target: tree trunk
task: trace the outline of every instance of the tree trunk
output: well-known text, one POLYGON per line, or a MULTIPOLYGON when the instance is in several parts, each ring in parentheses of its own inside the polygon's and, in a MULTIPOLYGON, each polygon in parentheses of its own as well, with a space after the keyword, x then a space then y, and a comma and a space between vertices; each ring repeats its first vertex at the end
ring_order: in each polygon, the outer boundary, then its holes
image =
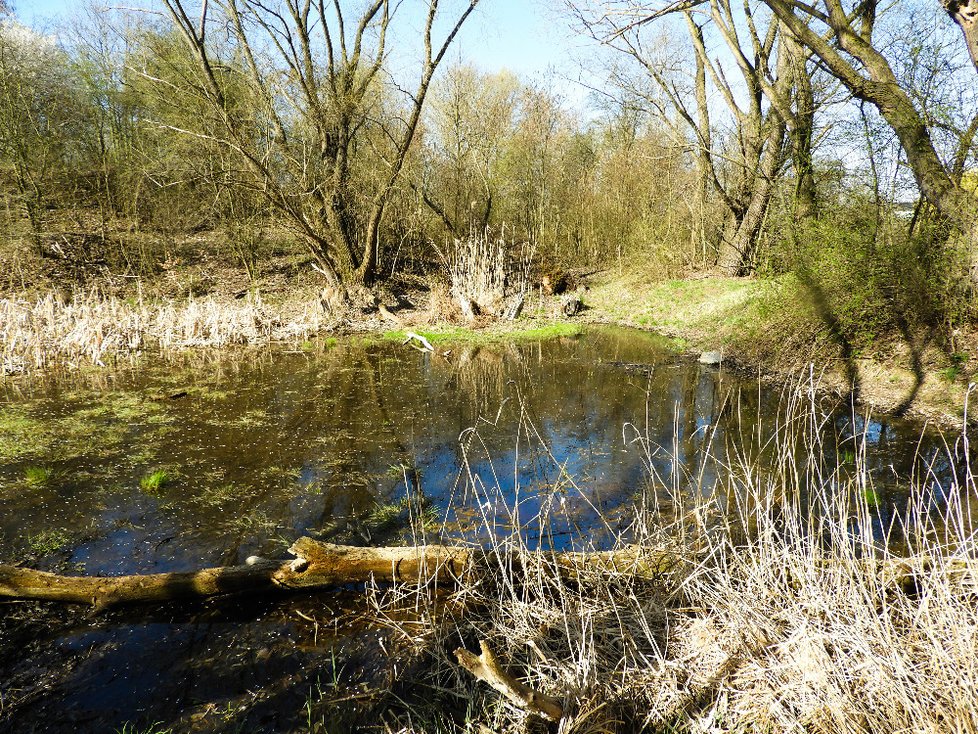
MULTIPOLYGON (((298 539, 288 551, 297 557, 293 560, 279 561, 254 558, 245 565, 209 568, 193 572, 100 577, 66 576, 0 564, 0 598, 29 599, 91 604, 101 608, 123 604, 198 598, 239 593, 256 593, 325 588, 341 584, 375 581, 422 585, 432 582, 455 584, 500 561, 490 559, 485 553, 467 547, 438 545, 371 548, 334 545, 304 537, 298 539)), ((629 546, 615 551, 588 553, 551 553, 509 554, 504 561, 507 567, 517 569, 529 563, 545 563, 564 578, 576 578, 589 572, 620 573, 653 579, 665 576, 683 567, 688 561, 675 551, 629 546)))
POLYGON ((971 59, 977 71, 978 69, 978 0, 941 0, 942 5, 954 22, 958 24, 962 31, 971 59))
POLYGON ((758 170, 753 177, 749 192, 748 204, 742 215, 734 219, 732 225, 725 231, 718 262, 719 268, 727 275, 733 277, 751 275, 756 268, 756 257, 761 229, 765 218, 777 175, 783 163, 783 148, 786 126, 776 114, 771 114, 768 119, 771 130, 767 137, 758 170))
POLYGON ((795 104, 790 119, 786 120, 791 148, 792 164, 796 181, 793 214, 794 222, 802 222, 817 217, 817 194, 815 181, 812 149, 814 128, 815 100, 812 80, 807 69, 808 56, 795 36, 789 32, 784 32, 782 38, 781 52, 788 57, 782 61, 779 57, 779 65, 788 70, 791 76, 795 104))

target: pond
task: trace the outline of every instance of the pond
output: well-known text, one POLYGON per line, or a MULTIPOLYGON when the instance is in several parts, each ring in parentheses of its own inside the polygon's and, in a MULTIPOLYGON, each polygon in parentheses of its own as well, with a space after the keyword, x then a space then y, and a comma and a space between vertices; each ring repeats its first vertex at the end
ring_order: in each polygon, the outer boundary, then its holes
MULTIPOLYGON (((283 557, 288 544, 301 535, 354 545, 384 545, 459 538, 478 543, 514 536, 529 548, 602 548, 628 538, 637 505, 654 506, 664 519, 675 513, 677 496, 706 495, 728 485, 725 473, 738 462, 763 467, 765 461, 824 465, 827 487, 859 472, 860 501, 870 506, 871 529, 882 543, 905 509, 910 478, 922 478, 937 513, 963 458, 952 443, 897 419, 868 419, 844 407, 832 411, 813 392, 768 390, 755 380, 680 357, 660 336, 616 328, 593 328, 581 336, 526 342, 444 346, 433 355, 390 340, 323 342, 307 350, 188 355, 80 377, 4 384, 0 415, 0 561, 71 573, 102 574, 177 571, 243 562, 249 556, 283 557), (770 449, 773 435, 805 436, 786 453, 770 449)), ((340 685, 355 717, 359 685, 388 675, 384 633, 359 625, 362 593, 343 589, 316 595, 131 609, 100 614, 40 605, 0 604, 0 731, 152 731, 155 723, 175 731, 307 731, 312 725, 312 699, 340 685)))

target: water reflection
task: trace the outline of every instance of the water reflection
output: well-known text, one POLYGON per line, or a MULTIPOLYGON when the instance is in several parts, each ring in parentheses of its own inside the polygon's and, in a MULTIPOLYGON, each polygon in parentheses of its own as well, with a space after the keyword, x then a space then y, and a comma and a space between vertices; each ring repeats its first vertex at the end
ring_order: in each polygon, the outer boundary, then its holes
POLYGON ((826 477, 860 469, 872 480, 872 503, 879 508, 881 534, 903 502, 908 481, 925 470, 936 496, 948 490, 955 468, 952 452, 936 437, 920 437, 917 428, 897 420, 867 420, 846 410, 813 418, 794 404, 802 393, 770 392, 733 374, 679 360, 653 335, 603 328, 586 336, 519 345, 465 346, 433 356, 394 343, 343 344, 315 353, 248 353, 247 357, 153 366, 117 373, 93 390, 64 381, 8 390, 2 412, 3 442, 0 446, 0 553, 10 560, 53 529, 66 534, 63 551, 90 573, 181 570, 208 564, 238 562, 253 554, 279 554, 297 535, 308 534, 342 542, 381 543, 405 540, 407 517, 447 520, 450 531, 476 539, 519 528, 528 546, 606 545, 626 531, 636 496, 651 490, 665 504, 679 492, 707 495, 723 482, 730 464, 772 471, 817 463, 826 477), (770 438, 791 429, 799 445, 788 455, 770 438), (141 479, 160 469, 169 479, 159 488, 141 487, 141 479), (44 481, 28 481, 32 466, 51 470, 44 481))
MULTIPOLYGON (((85 379, 6 384, 0 410, 0 559, 102 574, 181 570, 240 561, 252 554, 279 556, 299 534, 353 544, 412 542, 445 526, 448 534, 476 541, 515 535, 529 547, 600 547, 628 534, 637 500, 655 508, 664 521, 675 518, 677 498, 743 491, 772 484, 788 500, 809 492, 860 492, 855 498, 871 505, 871 528, 853 527, 883 539, 906 510, 910 483, 924 487, 923 508, 937 515, 958 492, 964 448, 897 419, 871 420, 798 389, 771 392, 737 375, 681 360, 650 334, 602 328, 584 336, 531 344, 454 347, 449 354, 426 354, 392 343, 324 345, 318 352, 188 355, 183 363, 149 364, 85 379), (157 470, 168 478, 158 485, 141 481, 157 470)), ((250 731, 295 729, 304 693, 319 685, 325 652, 350 643, 342 656, 348 671, 383 671, 382 643, 361 632, 309 633, 308 618, 351 601, 339 592, 315 597, 119 612, 81 623, 57 608, 23 623, 9 606, 0 606, 0 700, 16 703, 0 712, 0 725, 45 731, 111 731, 132 720, 192 723, 193 716, 250 731)))

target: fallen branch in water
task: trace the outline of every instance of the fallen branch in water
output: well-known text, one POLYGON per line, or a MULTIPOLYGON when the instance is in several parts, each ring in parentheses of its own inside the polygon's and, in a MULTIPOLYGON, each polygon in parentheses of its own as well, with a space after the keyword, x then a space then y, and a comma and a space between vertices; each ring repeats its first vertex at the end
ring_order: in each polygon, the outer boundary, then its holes
MULTIPOLYGON (((244 565, 208 568, 192 572, 107 576, 66 576, 20 567, 0 564, 0 598, 44 600, 92 604, 100 608, 122 604, 201 598, 231 594, 322 589, 348 583, 376 582, 421 585, 433 582, 455 585, 489 568, 489 561, 516 572, 532 564, 569 580, 592 574, 618 574, 658 581, 690 568, 697 559, 679 550, 630 546, 611 551, 566 553, 512 551, 499 558, 469 547, 434 545, 376 548, 333 545, 302 536, 289 548, 294 560, 251 559, 244 565)), ((919 577, 933 571, 934 563, 925 557, 876 561, 868 560, 886 588, 898 588, 914 594, 919 577)), ((978 588, 978 559, 945 559, 939 571, 978 588)))
MULTIPOLYGON (((65 576, 16 566, 0 565, 0 597, 92 604, 100 608, 122 604, 209 597, 228 594, 321 589, 341 584, 371 581, 404 583, 422 585, 431 582, 454 584, 476 572, 484 553, 466 547, 437 545, 370 548, 335 545, 301 537, 288 550, 297 558, 282 561, 254 558, 244 565, 209 568, 191 572, 131 575, 114 577, 65 576)), ((677 569, 684 562, 677 552, 644 550, 629 546, 617 551, 589 553, 528 553, 537 560, 551 563, 558 574, 570 578, 576 578, 584 569, 601 572, 616 572, 652 578, 677 569)), ((510 566, 519 566, 520 558, 516 554, 507 560, 510 566)))
POLYGON ((485 640, 480 641, 481 654, 478 656, 461 647, 455 651, 459 664, 480 680, 485 682, 523 710, 555 722, 563 717, 563 707, 557 699, 537 691, 522 683, 504 670, 488 646, 485 640))
POLYGON ((421 345, 421 347, 417 347, 420 351, 435 352, 434 348, 430 341, 422 335, 410 331, 405 334, 405 340, 402 344, 407 344, 417 340, 421 345))

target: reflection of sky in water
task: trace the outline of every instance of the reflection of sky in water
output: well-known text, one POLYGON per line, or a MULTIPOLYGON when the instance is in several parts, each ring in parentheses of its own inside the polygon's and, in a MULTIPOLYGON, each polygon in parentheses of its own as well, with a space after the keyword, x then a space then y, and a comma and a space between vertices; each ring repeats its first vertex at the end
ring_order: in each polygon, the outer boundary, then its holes
MULTIPOLYGON (((34 399, 11 399, 8 404, 52 434, 76 432, 78 442, 56 441, 0 466, 4 502, 13 510, 0 516, 0 552, 13 555, 24 539, 55 528, 74 533, 74 560, 93 572, 168 570, 243 559, 252 553, 277 554, 296 536, 306 533, 337 542, 398 542, 412 501, 430 507, 466 537, 482 538, 487 524, 503 535, 517 526, 529 545, 605 545, 627 528, 634 499, 652 484, 663 502, 672 488, 708 494, 722 481, 725 462, 756 457, 784 411, 780 396, 730 373, 679 361, 648 334, 605 328, 582 338, 516 346, 456 347, 449 358, 419 353, 396 344, 342 345, 317 355, 267 354, 179 370, 161 367, 115 378, 108 392, 39 387, 34 399), (27 466, 51 466, 55 477, 41 486, 27 487, 22 477, 27 466), (171 480, 154 492, 140 488, 140 478, 163 467, 171 480), (114 443, 101 446, 99 437, 110 435, 114 443)), ((938 440, 924 439, 917 463, 918 430, 897 420, 871 421, 842 412, 824 426, 821 461, 854 472, 857 458, 870 469, 881 527, 889 524, 910 475, 929 465, 933 495, 940 500, 952 466, 938 440)))

